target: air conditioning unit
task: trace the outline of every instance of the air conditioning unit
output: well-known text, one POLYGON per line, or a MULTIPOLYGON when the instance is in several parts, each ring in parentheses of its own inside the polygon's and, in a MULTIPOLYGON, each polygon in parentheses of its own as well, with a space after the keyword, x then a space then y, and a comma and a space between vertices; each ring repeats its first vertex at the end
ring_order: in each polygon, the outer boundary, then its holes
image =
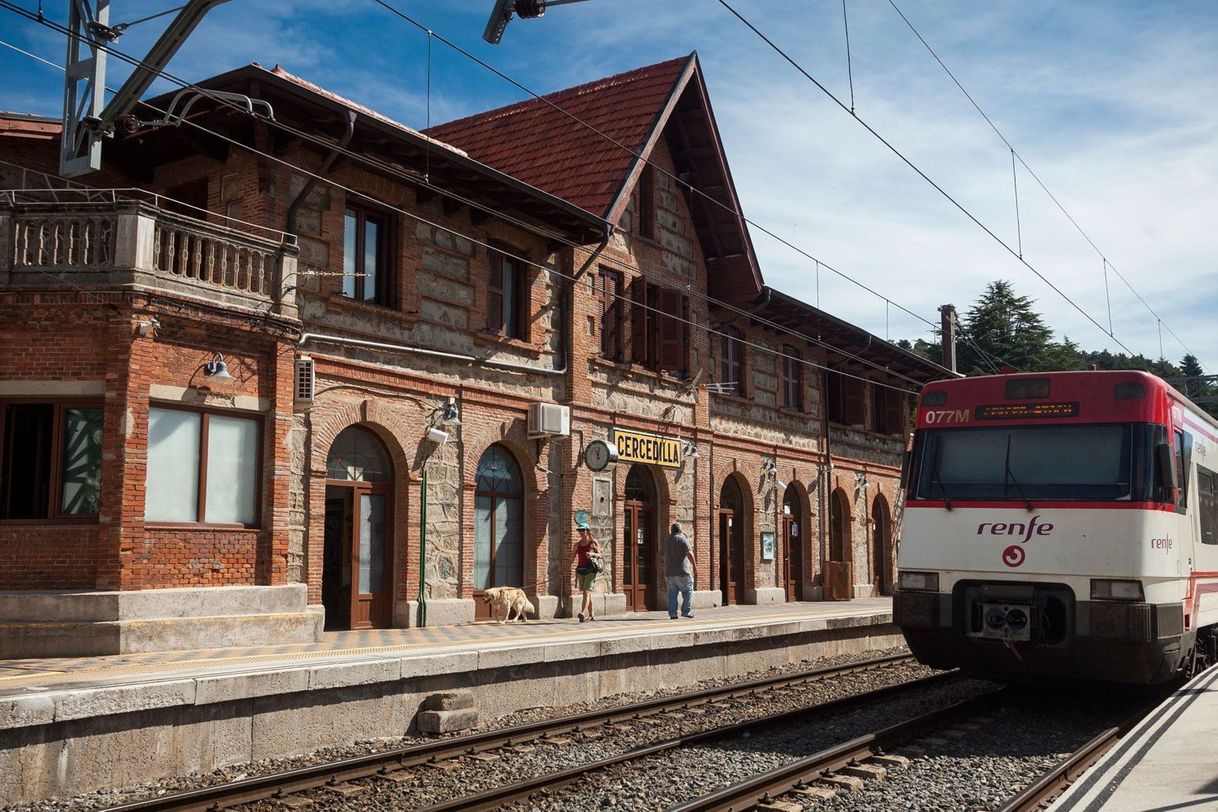
POLYGON ((294 401, 299 402, 313 402, 315 390, 315 379, 314 360, 309 357, 296 358, 295 370, 294 401))
POLYGON ((570 436, 570 410, 568 406, 550 403, 537 402, 529 405, 527 429, 527 434, 531 438, 570 436))

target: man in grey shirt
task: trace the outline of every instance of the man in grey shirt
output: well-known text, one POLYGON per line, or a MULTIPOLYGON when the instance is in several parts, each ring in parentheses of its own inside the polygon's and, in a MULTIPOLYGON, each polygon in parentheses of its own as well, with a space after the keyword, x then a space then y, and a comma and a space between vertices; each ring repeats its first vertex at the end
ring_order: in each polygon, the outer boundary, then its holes
POLYGON ((681 615, 687 618, 693 618, 691 610, 694 558, 689 540, 682 532, 680 523, 674 523, 671 527, 671 533, 665 544, 665 558, 668 593, 668 611, 670 619, 677 619, 677 599, 679 591, 682 598, 681 615))

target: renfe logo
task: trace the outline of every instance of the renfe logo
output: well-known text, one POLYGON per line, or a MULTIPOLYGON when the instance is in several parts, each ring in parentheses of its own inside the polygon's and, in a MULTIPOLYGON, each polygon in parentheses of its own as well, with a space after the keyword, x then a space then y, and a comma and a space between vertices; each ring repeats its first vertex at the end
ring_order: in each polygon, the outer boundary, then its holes
POLYGON ((1038 514, 1032 517, 1026 524, 1021 522, 999 523, 986 522, 978 524, 977 535, 987 534, 994 536, 1023 536, 1017 544, 1011 544, 1004 549, 1001 557, 1004 565, 1011 568, 1016 568, 1023 564, 1026 559, 1026 554, 1023 546, 1033 535, 1042 536, 1049 536, 1055 527, 1050 523, 1038 523, 1040 518, 1038 514))
POLYGON ((1155 538, 1151 540, 1151 545, 1152 549, 1162 549, 1165 553, 1169 553, 1173 547, 1173 541, 1169 535, 1163 538, 1155 538))
POLYGON ((984 535, 988 526, 988 534, 993 536, 1010 535, 1022 535, 1021 544, 1027 542, 1033 534, 1040 536, 1047 536, 1051 534, 1054 528, 1054 524, 1048 523, 1038 524, 1039 516, 1034 516, 1025 524, 1020 522, 1004 523, 991 523, 987 522, 979 524, 976 535, 984 535))

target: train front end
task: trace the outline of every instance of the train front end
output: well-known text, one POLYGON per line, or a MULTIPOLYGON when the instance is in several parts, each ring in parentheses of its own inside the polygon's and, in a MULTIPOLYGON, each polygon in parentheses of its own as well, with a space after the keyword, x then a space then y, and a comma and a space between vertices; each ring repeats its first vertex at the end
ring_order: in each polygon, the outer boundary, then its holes
POLYGON ((1191 535, 1187 517, 1175 510, 1185 494, 1180 481, 1188 461, 1173 447, 1173 404, 1166 387, 1145 373, 1090 372, 995 376, 929 384, 922 394, 908 475, 906 508, 898 551, 898 588, 894 598, 894 618, 918 660, 938 668, 958 667, 976 675, 1011 680, 1070 678, 1149 684, 1168 680, 1180 666, 1191 535))

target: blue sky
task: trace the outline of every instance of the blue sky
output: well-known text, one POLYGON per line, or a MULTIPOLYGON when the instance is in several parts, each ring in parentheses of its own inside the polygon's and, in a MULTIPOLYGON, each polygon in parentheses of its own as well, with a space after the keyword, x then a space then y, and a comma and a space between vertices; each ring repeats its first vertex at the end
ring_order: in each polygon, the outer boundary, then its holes
MULTIPOLYGON (((1043 181, 1107 257, 1212 373, 1218 373, 1218 162, 1218 5, 1210 0, 1172 3, 926 0, 898 5, 1043 181)), ((480 41, 492 1, 389 2, 534 90, 546 92, 697 50, 746 216, 929 320, 948 301, 964 311, 990 280, 1005 278, 1034 299, 1058 337, 1066 335, 1088 349, 1121 349, 748 31, 715 0, 598 0, 551 8, 542 20, 513 21, 498 48, 480 41)), ((427 36, 369 0, 231 0, 212 12, 170 66, 171 72, 194 80, 254 61, 283 67, 418 128, 428 124, 427 36)), ((847 0, 856 112, 1011 246, 1017 245, 1010 153, 905 25, 887 0, 847 0)), ((1101 324, 1109 324, 1101 257, 1019 167, 1019 209, 1025 258, 1101 324)), ((844 101, 850 97, 839 0, 738 2, 733 4, 844 101)), ((435 41, 431 51, 430 121, 435 123, 524 98, 525 93, 435 41)), ((925 333, 925 325, 822 270, 818 294, 821 306, 882 336, 914 338, 925 333)), ((62 75, 6 48, 0 48, 0 109, 59 115, 62 75)), ((815 264, 756 230, 752 232, 767 283, 816 304, 815 264)), ((1110 271, 1112 323, 1118 340, 1139 353, 1159 355, 1159 324, 1110 271)), ((0 39, 61 64, 65 48, 61 36, 0 9, 0 39)), ((176 3, 113 0, 111 23, 143 17, 176 3)), ((132 27, 118 47, 141 55, 163 26, 160 20, 132 27)), ((1164 330, 1163 354, 1176 362, 1186 351, 1164 330)), ((65 20, 67 0, 43 0, 48 17, 65 20)), ((113 61, 112 86, 122 79, 123 66, 113 61)))

